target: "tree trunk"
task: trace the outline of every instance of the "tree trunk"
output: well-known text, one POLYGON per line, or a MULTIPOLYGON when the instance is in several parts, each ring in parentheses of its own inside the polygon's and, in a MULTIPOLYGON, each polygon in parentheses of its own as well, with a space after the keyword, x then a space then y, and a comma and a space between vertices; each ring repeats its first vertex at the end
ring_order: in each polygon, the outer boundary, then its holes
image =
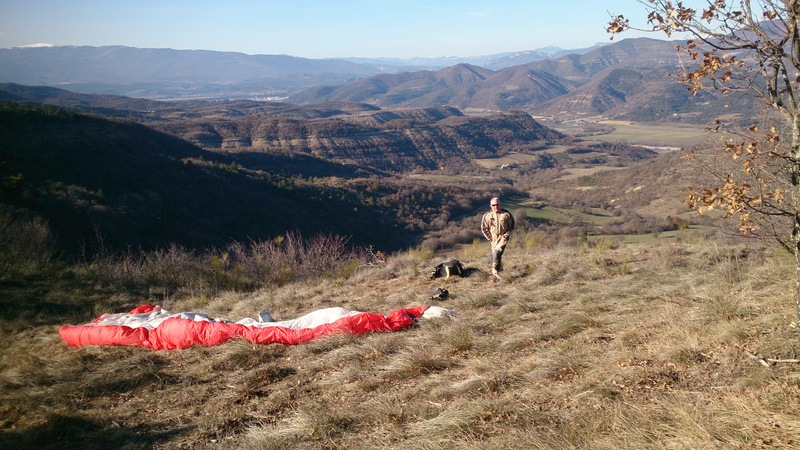
POLYGON ((794 289, 795 311, 795 322, 796 326, 800 327, 800 115, 794 115, 791 119, 790 123, 792 136, 792 143, 790 172, 791 182, 791 198, 794 215, 792 234, 792 238, 793 250, 795 258, 795 285, 794 289))
MULTIPOLYGON (((791 140, 790 166, 792 211, 794 212, 792 235, 792 241, 796 267, 794 296, 795 304, 795 325, 800 328, 800 187, 800 112, 795 95, 796 89, 795 83, 786 82, 792 106, 786 111, 791 129, 791 140)), ((790 60, 794 69, 800 69, 797 64, 800 59, 800 0, 785 0, 791 44, 790 51, 790 60)))
POLYGON ((794 291, 795 309, 796 307, 795 316, 795 322, 796 326, 800 327, 800 215, 795 215, 794 222, 793 236, 794 252, 796 268, 795 287, 794 291))

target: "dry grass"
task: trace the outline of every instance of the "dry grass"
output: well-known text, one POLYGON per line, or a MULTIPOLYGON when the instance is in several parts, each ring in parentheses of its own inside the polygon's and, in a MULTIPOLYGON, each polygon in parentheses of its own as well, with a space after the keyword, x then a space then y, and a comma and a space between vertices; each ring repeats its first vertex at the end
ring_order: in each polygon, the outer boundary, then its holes
MULTIPOLYGON (((295 317, 321 307, 336 306, 380 312, 432 302, 430 296, 438 285, 448 289, 452 297, 438 304, 460 311, 462 319, 422 322, 414 329, 400 333, 334 337, 299 346, 256 346, 239 341, 218 347, 159 352, 128 348, 68 348, 59 341, 56 326, 4 326, 0 379, 0 448, 143 448, 346 449, 377 448, 434 449, 800 448, 800 363, 771 363, 767 368, 754 358, 794 359, 799 337, 792 325, 792 261, 782 254, 737 243, 656 241, 651 243, 588 247, 532 247, 519 240, 507 250, 505 280, 493 284, 484 271, 489 257, 474 257, 475 248, 466 249, 461 261, 473 270, 468 277, 431 281, 426 276, 438 260, 431 254, 412 251, 390 257, 383 266, 360 268, 348 279, 318 278, 249 293, 225 293, 202 301, 202 312, 232 319, 255 315, 267 305, 278 319, 295 317)), ((197 298, 175 297, 164 299, 166 309, 193 309, 197 298)))

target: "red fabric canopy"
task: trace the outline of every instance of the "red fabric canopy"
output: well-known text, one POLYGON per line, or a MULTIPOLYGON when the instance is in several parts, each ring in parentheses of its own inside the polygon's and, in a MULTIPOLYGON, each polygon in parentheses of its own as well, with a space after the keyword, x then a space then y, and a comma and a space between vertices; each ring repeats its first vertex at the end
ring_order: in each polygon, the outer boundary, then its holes
POLYGON ((220 345, 232 339, 243 339, 256 344, 282 343, 291 345, 306 343, 320 337, 338 334, 360 334, 376 332, 392 332, 410 328, 429 307, 423 306, 395 310, 384 316, 376 313, 353 311, 342 308, 329 308, 316 311, 294 320, 262 323, 250 318, 234 323, 209 318, 203 314, 193 313, 172 314, 157 306, 143 305, 123 314, 105 314, 90 323, 82 325, 64 325, 58 330, 64 342, 74 347, 93 346, 135 346, 159 350, 188 348, 195 345, 210 346, 220 345))

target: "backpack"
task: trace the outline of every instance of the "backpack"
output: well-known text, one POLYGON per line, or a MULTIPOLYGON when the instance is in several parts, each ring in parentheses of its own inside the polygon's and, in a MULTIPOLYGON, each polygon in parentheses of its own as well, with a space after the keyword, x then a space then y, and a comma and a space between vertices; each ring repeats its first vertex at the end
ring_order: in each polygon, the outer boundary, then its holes
POLYGON ((462 264, 457 260, 452 260, 440 264, 436 266, 433 272, 430 277, 431 279, 443 277, 446 279, 453 275, 464 276, 464 269, 462 264))

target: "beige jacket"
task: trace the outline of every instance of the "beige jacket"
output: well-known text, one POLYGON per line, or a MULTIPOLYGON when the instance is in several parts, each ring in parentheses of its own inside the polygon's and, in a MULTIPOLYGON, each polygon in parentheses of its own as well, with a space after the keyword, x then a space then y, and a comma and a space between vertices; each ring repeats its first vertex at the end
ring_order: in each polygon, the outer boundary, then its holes
POLYGON ((493 246, 502 241, 504 243, 508 241, 509 233, 514 229, 515 223, 513 216, 508 210, 500 209, 497 213, 490 211, 484 214, 481 223, 481 230, 486 239, 492 242, 493 246))

